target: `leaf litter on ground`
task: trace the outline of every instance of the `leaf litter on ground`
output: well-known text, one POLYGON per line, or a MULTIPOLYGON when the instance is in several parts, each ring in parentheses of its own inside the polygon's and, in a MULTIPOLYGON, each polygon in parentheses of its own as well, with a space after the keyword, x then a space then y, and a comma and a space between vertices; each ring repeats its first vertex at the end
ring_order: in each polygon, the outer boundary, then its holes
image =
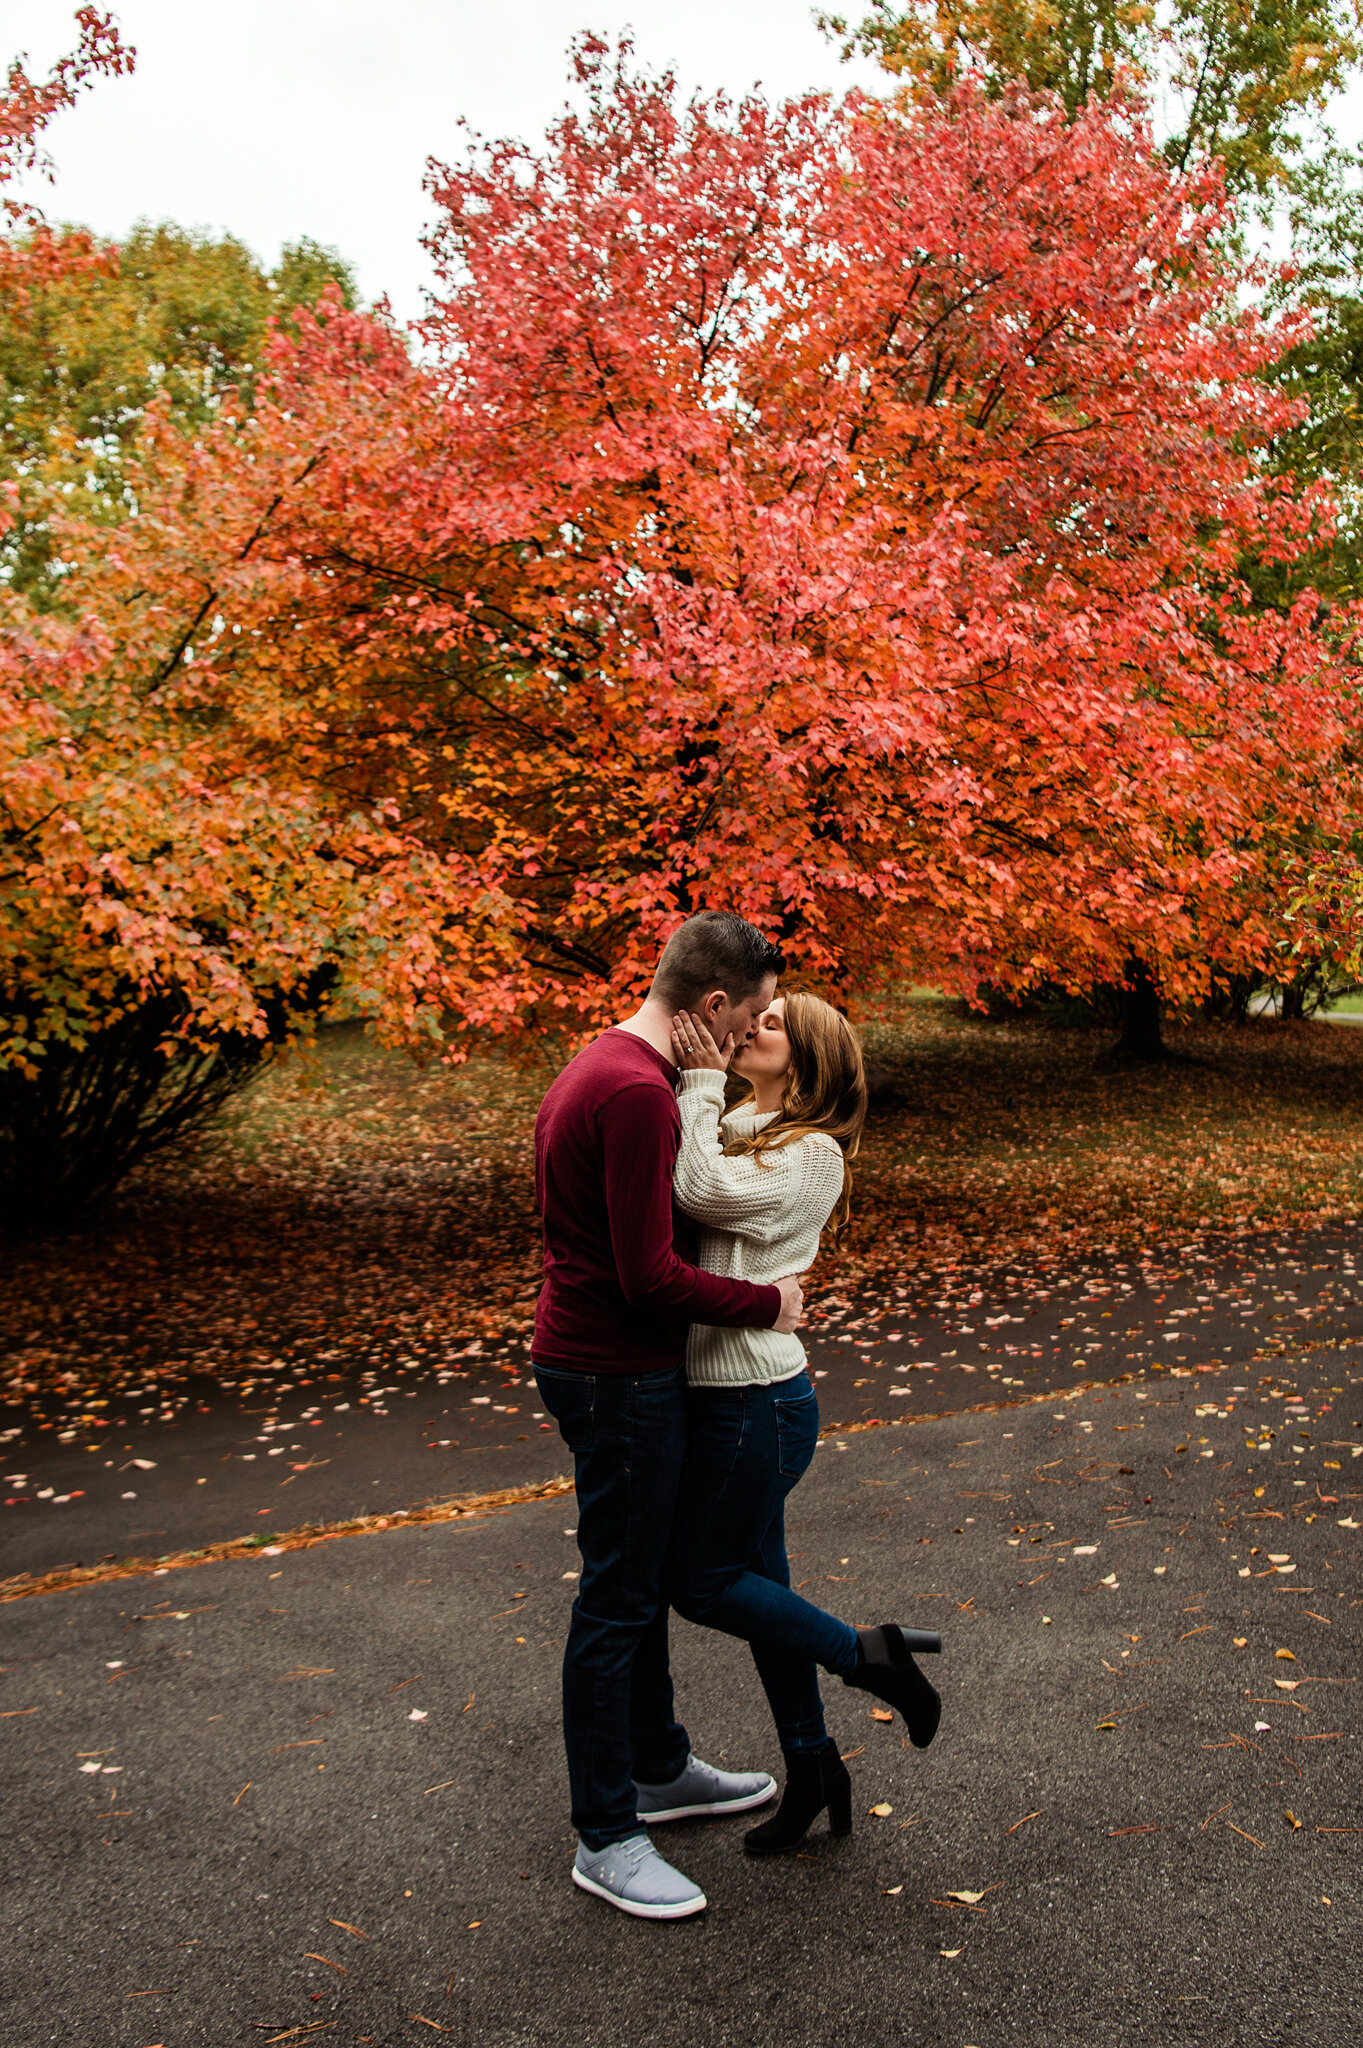
MULTIPOLYGON (((283 1061, 229 1108, 208 1133, 140 1169, 110 1208, 67 1238, 18 1245, 0 1273, 0 1382, 8 1397, 98 1436, 115 1419, 171 1419, 197 1398, 194 1375, 242 1395, 359 1378, 371 1409, 407 1376, 430 1371, 451 1378, 493 1366, 520 1375, 540 1275, 532 1157, 533 1113, 554 1066, 490 1057, 421 1069, 346 1025, 324 1034, 315 1057, 283 1061)), ((946 1002, 911 1002, 864 1022, 864 1040, 883 1081, 859 1161, 854 1226, 844 1248, 821 1256, 807 1291, 810 1332, 853 1339, 867 1324, 926 1311, 968 1317, 982 1272, 1003 1270, 1051 1300, 1065 1268, 1086 1255, 1138 1248, 1147 1279, 1160 1278, 1150 1245, 1168 1244, 1185 1266, 1198 1247, 1363 1211, 1363 1156, 1353 1137, 1363 1098, 1363 1030, 1258 1020, 1241 1027, 1170 1026, 1169 1042, 1190 1061, 1134 1073, 1107 1062, 1108 1032, 1058 1031, 1028 1020, 993 1023, 946 1002)))

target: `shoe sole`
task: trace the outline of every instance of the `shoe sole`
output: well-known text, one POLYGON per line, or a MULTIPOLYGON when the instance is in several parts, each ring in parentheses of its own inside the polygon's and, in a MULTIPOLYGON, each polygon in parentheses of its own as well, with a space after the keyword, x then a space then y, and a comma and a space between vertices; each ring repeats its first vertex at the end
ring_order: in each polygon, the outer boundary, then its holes
POLYGON ((675 1904, 652 1904, 625 1899, 583 1874, 575 1866, 572 1872, 573 1882, 582 1889, 603 1899, 629 1915, 652 1920, 672 1920, 691 1916, 705 1910, 708 1902, 703 1892, 691 1900, 675 1904))
POLYGON ((733 1814, 751 1810, 768 1802, 776 1796, 778 1788, 773 1780, 765 1790, 730 1801, 691 1804, 655 1811, 640 1811, 638 1817, 646 1827, 683 1818, 733 1814))

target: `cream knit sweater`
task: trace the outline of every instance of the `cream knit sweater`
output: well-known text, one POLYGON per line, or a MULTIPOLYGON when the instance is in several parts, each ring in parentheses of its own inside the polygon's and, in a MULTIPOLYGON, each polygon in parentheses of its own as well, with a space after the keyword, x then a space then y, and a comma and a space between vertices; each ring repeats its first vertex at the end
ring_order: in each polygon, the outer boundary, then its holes
MULTIPOLYGON (((739 1111, 723 1120, 724 1075, 713 1070, 683 1071, 678 1096, 682 1136, 673 1179, 677 1206, 701 1225, 697 1263, 707 1272, 765 1284, 805 1270, 814 1260, 821 1233, 842 1190, 844 1169, 841 1147, 825 1134, 811 1134, 757 1158, 750 1155, 724 1156, 723 1136, 747 1136, 762 1128, 774 1115, 739 1111)), ((775 1382, 799 1374, 807 1360, 799 1337, 764 1330, 691 1325, 686 1360, 690 1383, 723 1386, 775 1382)))

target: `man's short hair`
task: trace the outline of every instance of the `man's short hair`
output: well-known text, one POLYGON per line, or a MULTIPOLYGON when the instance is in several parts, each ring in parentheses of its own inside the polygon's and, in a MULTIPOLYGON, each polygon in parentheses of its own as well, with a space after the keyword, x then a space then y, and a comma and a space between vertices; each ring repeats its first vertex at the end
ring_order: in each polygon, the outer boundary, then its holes
POLYGON ((688 918, 670 937, 659 962, 649 994, 677 1009, 689 1008, 715 989, 724 991, 732 1007, 755 995, 768 977, 779 977, 785 966, 784 955, 755 926, 732 912, 705 911, 688 918))

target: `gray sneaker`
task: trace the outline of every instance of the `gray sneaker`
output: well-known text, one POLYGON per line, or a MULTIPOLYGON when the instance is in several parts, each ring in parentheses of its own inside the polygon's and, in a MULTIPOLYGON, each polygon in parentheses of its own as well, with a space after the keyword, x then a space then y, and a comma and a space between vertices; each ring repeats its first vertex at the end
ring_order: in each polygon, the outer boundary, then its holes
POLYGON ((769 1773, 725 1773, 690 1755, 682 1773, 667 1785, 636 1784, 639 1819, 649 1825, 688 1817, 742 1812, 760 1806, 775 1796, 778 1787, 769 1773))
POLYGON ((672 1920, 699 1913, 708 1905, 704 1892, 660 1856, 644 1831, 594 1852, 579 1843, 572 1873, 574 1883, 633 1916, 656 1920, 672 1920))

